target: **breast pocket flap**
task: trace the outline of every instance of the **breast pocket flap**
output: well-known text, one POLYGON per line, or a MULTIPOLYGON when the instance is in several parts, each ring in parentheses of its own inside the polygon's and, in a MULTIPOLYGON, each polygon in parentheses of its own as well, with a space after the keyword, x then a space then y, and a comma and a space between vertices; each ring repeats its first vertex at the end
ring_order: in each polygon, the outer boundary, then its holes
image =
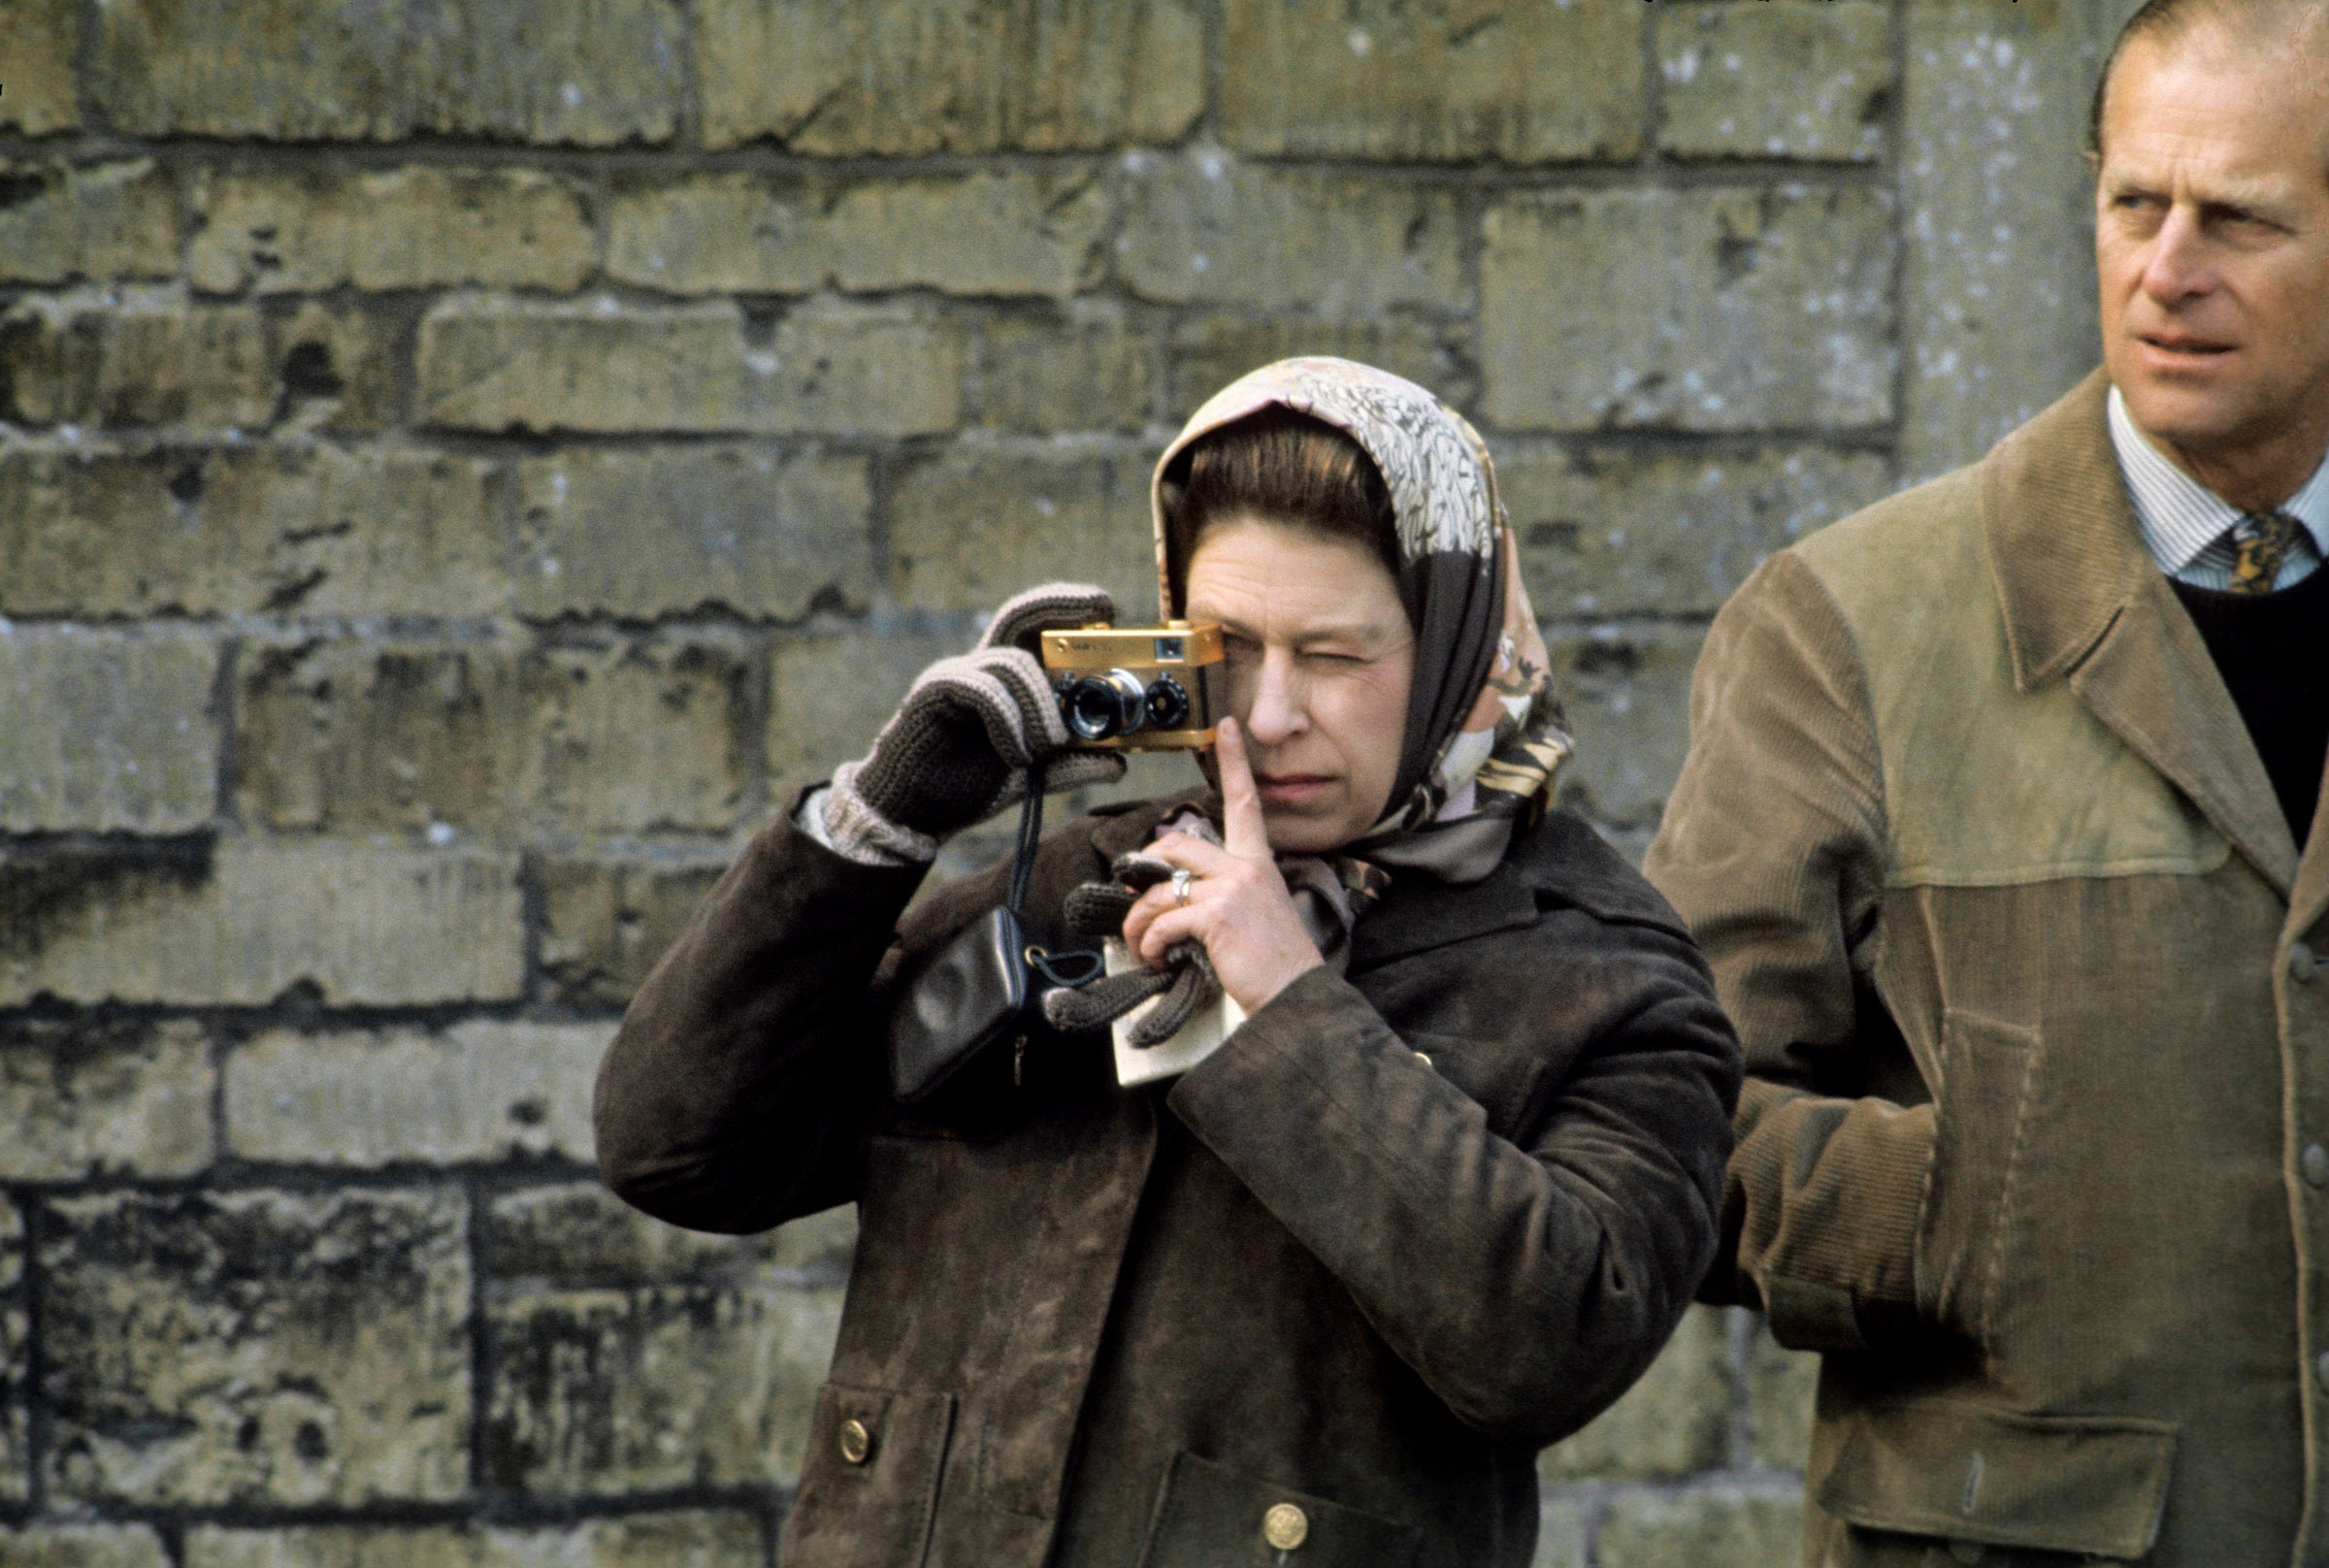
POLYGON ((1851 1419, 1833 1465, 1814 1490, 1821 1508, 1847 1522, 1871 1528, 2130 1560, 2146 1555, 2156 1540, 2173 1458, 2176 1429, 2167 1422, 2121 1417, 2030 1416, 1954 1402, 1913 1401, 1859 1413, 1851 1419))

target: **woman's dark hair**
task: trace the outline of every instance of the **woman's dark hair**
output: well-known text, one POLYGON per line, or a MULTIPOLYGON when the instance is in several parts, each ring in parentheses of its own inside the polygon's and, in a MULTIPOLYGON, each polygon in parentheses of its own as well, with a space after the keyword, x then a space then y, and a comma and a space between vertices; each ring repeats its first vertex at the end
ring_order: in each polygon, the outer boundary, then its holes
POLYGON ((1401 580, 1399 548, 1390 492, 1377 467, 1352 436, 1322 421, 1281 406, 1271 406, 1206 433, 1174 458, 1161 483, 1170 594, 1176 610, 1184 604, 1187 566, 1208 527, 1243 513, 1259 514, 1270 522, 1359 544, 1382 562, 1395 583, 1401 580))

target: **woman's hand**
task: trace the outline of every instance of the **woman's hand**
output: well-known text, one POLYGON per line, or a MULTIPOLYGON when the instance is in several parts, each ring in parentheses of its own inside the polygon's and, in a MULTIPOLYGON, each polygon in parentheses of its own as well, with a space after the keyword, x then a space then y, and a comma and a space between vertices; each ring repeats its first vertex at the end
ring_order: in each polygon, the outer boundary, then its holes
POLYGON ((874 865, 930 861, 947 836, 1025 798, 1032 764, 1045 764, 1044 790, 1053 793, 1122 778, 1126 767, 1121 755, 1070 749, 1057 696, 1033 650, 1043 630, 1109 619, 1113 604, 1104 589, 1055 582, 1026 591, 1002 604, 971 653, 936 662, 921 672, 865 758, 841 766, 821 804, 828 843, 846 857, 874 865))
POLYGON ((1166 951, 1181 940, 1196 939, 1204 946, 1224 990, 1249 1014, 1259 1010, 1297 976, 1325 962, 1305 930, 1268 845, 1260 800, 1251 772, 1242 734, 1232 719, 1223 719, 1217 733, 1217 761, 1224 804, 1225 845, 1218 847, 1190 834, 1167 833, 1145 852, 1192 874, 1184 906, 1169 882, 1157 884, 1134 904, 1124 924, 1127 946, 1150 964, 1162 966, 1166 951))

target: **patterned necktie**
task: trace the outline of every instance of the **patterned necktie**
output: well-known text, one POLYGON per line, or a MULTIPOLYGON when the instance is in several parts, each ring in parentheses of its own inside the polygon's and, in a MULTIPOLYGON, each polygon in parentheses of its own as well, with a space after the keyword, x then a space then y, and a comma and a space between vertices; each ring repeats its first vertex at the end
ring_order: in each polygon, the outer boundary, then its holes
POLYGON ((2245 516, 2234 530, 2235 562, 2228 591, 2246 595, 2264 595, 2274 591, 2285 557, 2302 524, 2285 511, 2273 510, 2245 516))

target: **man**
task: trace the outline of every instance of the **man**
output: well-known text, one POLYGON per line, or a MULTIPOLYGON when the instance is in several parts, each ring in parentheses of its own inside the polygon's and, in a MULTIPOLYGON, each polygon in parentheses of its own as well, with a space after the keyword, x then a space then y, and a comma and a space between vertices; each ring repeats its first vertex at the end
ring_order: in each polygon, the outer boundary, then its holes
POLYGON ((1750 1056, 1712 1295, 1762 1307, 1782 1343, 1825 1353, 1808 1479, 1806 1559, 1817 1564, 2047 1563, 2092 1559, 2219 1566, 2329 1562, 2329 835, 2316 832, 2329 719, 2329 7, 2316 0, 2153 0, 2130 21, 2106 68, 2095 115, 2103 369, 1972 467, 1892 499, 1774 556, 1717 619, 1695 680, 1692 750, 1647 866, 1706 947, 1750 1056))

